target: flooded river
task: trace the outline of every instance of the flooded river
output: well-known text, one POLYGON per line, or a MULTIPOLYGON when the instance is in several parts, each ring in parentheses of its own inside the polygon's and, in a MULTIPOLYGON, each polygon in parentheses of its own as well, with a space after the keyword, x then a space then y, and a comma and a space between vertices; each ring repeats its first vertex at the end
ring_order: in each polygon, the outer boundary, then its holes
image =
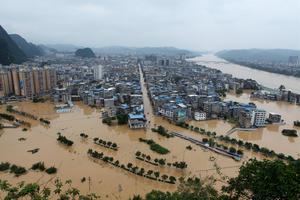
POLYGON ((251 79, 255 79, 258 83, 270 88, 278 88, 282 84, 288 89, 292 90, 293 92, 300 93, 300 78, 284 75, 273 73, 263 71, 254 69, 239 65, 228 62, 225 60, 215 56, 216 55, 209 54, 205 55, 191 59, 190 60, 195 62, 201 65, 204 65, 208 67, 218 69, 225 73, 232 74, 234 77, 246 79, 250 78, 251 79))
MULTIPOLYGON (((19 109, 50 120, 50 127, 46 127, 35 121, 16 115, 17 118, 32 122, 32 127, 27 131, 22 131, 22 128, 0 130, 0 162, 7 161, 28 168, 34 163, 44 161, 46 166, 56 166, 59 172, 55 175, 47 175, 46 173, 30 171, 22 176, 16 177, 8 173, 0 173, 1 179, 5 179, 12 183, 17 183, 21 181, 36 182, 44 186, 53 187, 54 180, 57 176, 63 180, 71 179, 74 186, 85 192, 93 192, 99 194, 102 199, 127 199, 135 194, 143 195, 154 189, 169 191, 174 191, 177 186, 146 179, 100 161, 95 161, 87 156, 87 150, 90 148, 111 156, 118 160, 125 165, 129 162, 136 166, 145 168, 146 172, 149 168, 162 174, 172 175, 176 177, 202 176, 213 175, 217 178, 221 178, 215 169, 215 165, 221 167, 222 176, 235 176, 238 172, 238 168, 242 162, 237 162, 230 158, 225 157, 203 149, 179 138, 168 138, 162 137, 151 131, 151 127, 162 125, 171 131, 176 131, 193 137, 197 139, 202 139, 201 135, 173 125, 159 117, 153 115, 151 106, 142 77, 142 86, 145 111, 149 123, 147 129, 137 130, 131 130, 126 125, 120 126, 116 125, 110 126, 103 124, 100 118, 100 110, 86 106, 81 103, 76 103, 71 113, 56 114, 53 103, 37 103, 23 102, 14 104, 19 109), (138 150, 154 158, 165 158, 168 162, 185 161, 188 165, 187 169, 183 170, 165 167, 154 166, 135 159, 135 154, 138 150), (168 155, 160 155, 152 152, 146 144, 139 142, 139 138, 152 139, 170 150, 168 155), (93 144, 94 137, 118 143, 119 150, 115 151, 93 144), (56 141, 57 131, 74 141, 74 146, 66 147, 56 141), (35 154, 28 153, 27 151, 35 148, 40 148, 39 152, 35 154), (82 139, 79 135, 83 132, 88 135, 89 139, 82 139), (91 181, 80 183, 83 176, 91 181), (189 144, 193 147, 192 151, 185 149, 189 144), (215 161, 210 161, 211 156, 216 157, 215 161), (27 139, 24 141, 17 141, 22 137, 27 139)), ((282 136, 280 130, 284 127, 292 127, 291 123, 299 112, 299 107, 285 103, 254 101, 258 106, 267 110, 280 113, 287 122, 286 126, 272 126, 252 132, 236 132, 232 136, 264 145, 272 149, 296 156, 299 151, 300 143, 299 138, 293 139, 282 136)), ((232 124, 219 120, 212 120, 203 122, 189 122, 193 125, 222 134, 232 128, 232 124)), ((249 94, 246 93, 240 96, 228 95, 227 99, 246 102, 250 101, 249 94)), ((253 156, 250 152, 245 152, 245 160, 253 156)), ((5 112, 6 105, 1 105, 1 112, 5 112)), ((221 186, 222 182, 218 182, 217 187, 221 186)))

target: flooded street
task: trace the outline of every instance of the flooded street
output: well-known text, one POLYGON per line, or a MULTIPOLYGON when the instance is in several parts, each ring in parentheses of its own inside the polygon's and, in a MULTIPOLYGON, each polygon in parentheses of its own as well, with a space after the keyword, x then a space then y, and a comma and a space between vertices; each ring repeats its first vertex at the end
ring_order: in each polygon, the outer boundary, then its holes
MULTIPOLYGON (((225 100, 245 103, 254 102, 258 108, 264 109, 268 112, 274 112, 281 115, 286 124, 284 125, 269 125, 265 128, 261 128, 250 132, 238 131, 231 135, 231 137, 235 137, 246 141, 250 141, 269 148, 277 152, 282 152, 293 156, 296 158, 300 158, 300 139, 299 138, 286 137, 281 134, 282 129, 287 128, 297 129, 299 133, 300 127, 293 127, 293 122, 300 119, 300 106, 295 105, 287 102, 281 102, 269 101, 258 99, 250 99, 250 90, 241 95, 237 95, 232 93, 228 94, 225 100)), ((263 85, 272 88, 278 88, 282 83, 287 88, 300 93, 299 84, 300 86, 300 78, 266 72, 230 63, 213 55, 202 55, 204 56, 190 59, 201 65, 205 65, 208 67, 218 69, 225 73, 231 74, 235 77, 242 78, 251 78, 263 85)), ((204 122, 209 129, 209 123, 212 123, 211 127, 215 129, 217 133, 222 134, 232 128, 220 121, 211 121, 208 123, 204 122)))
MULTIPOLYGON (((150 122, 147 129, 135 130, 129 129, 127 125, 120 126, 116 125, 109 126, 102 123, 101 114, 99 110, 87 106, 77 102, 71 113, 66 113, 56 114, 53 103, 39 103, 23 102, 14 104, 18 110, 25 111, 50 120, 51 122, 50 127, 43 126, 39 122, 15 115, 19 119, 31 122, 33 126, 27 131, 22 131, 22 128, 1 130, 0 137, 0 162, 8 162, 29 168, 36 162, 43 161, 47 167, 54 166, 58 168, 58 173, 54 175, 29 170, 27 174, 19 177, 15 177, 11 174, 1 172, 1 179, 5 179, 12 183, 17 183, 22 181, 29 182, 35 182, 49 187, 53 187, 54 179, 58 177, 63 180, 71 179, 74 186, 85 192, 93 192, 98 194, 104 199, 127 199, 135 194, 139 194, 143 195, 152 190, 157 189, 165 191, 174 191, 176 186, 147 179, 133 174, 100 161, 95 161, 87 156, 87 150, 91 148, 110 156, 126 165, 129 162, 136 166, 158 171, 162 174, 172 175, 177 178, 181 177, 214 175, 216 178, 220 178, 215 169, 215 165, 226 168, 221 170, 224 175, 232 176, 236 175, 241 162, 237 162, 230 158, 210 152, 181 139, 175 137, 167 139, 156 134, 151 131, 151 127, 158 125, 162 125, 168 129, 173 131, 177 131, 201 139, 201 135, 195 133, 191 131, 177 127, 158 117, 153 116, 151 107, 142 78, 143 92, 145 111, 147 118, 150 122), (154 166, 135 159, 135 151, 140 151, 154 158, 165 158, 168 162, 185 161, 188 165, 187 169, 183 170, 167 167, 154 166), (139 138, 146 138, 154 140, 171 151, 166 155, 160 155, 150 150, 147 144, 139 142, 139 138), (109 150, 93 143, 93 137, 97 137, 107 141, 116 142, 119 147, 118 151, 109 150), (74 142, 73 147, 67 147, 57 142, 57 133, 59 132, 74 142), (37 148, 41 148, 38 153, 32 154, 26 151, 37 148), (88 135, 88 139, 82 139, 79 134, 83 132, 88 135), (88 181, 89 176, 91 181, 80 182, 84 176, 88 181), (211 156, 216 157, 215 161, 208 161, 211 156), (193 150, 185 150, 188 145, 192 146, 193 150), (24 141, 17 141, 22 137, 27 139, 24 141)), ((218 128, 204 122, 203 125, 213 129, 218 128)), ((5 112, 6 105, 1 105, 2 112, 5 112)), ((220 182, 217 186, 221 186, 220 182)))
MULTIPOLYGON (((86 106, 81 103, 76 103, 71 113, 56 114, 53 103, 37 103, 23 102, 14 104, 18 109, 51 120, 50 128, 42 125, 37 121, 15 115, 19 119, 31 122, 33 126, 27 131, 22 131, 22 128, 0 130, 0 162, 7 161, 28 168, 36 162, 43 161, 47 167, 54 166, 58 168, 58 172, 55 176, 29 170, 27 174, 17 178, 11 174, 1 172, 1 179, 6 179, 13 184, 21 181, 32 182, 37 182, 43 186, 52 187, 56 176, 65 181, 71 179, 74 186, 80 189, 83 193, 92 192, 99 194, 104 199, 127 199, 135 194, 143 195, 154 189, 166 191, 174 191, 177 185, 172 185, 151 180, 138 176, 100 161, 95 161, 87 156, 87 150, 91 148, 110 156, 126 165, 129 161, 136 166, 145 168, 146 171, 150 169, 158 171, 162 174, 172 175, 177 178, 181 177, 214 175, 219 180, 220 176, 215 169, 216 164, 221 168, 222 175, 235 176, 238 172, 238 168, 243 163, 203 149, 179 138, 165 138, 151 131, 151 128, 160 125, 165 126, 168 130, 179 132, 197 139, 202 139, 202 135, 193 132, 176 126, 161 118, 153 115, 151 106, 144 83, 143 75, 141 79, 145 113, 149 123, 147 129, 135 130, 129 129, 127 125, 120 126, 116 125, 109 126, 102 123, 100 110, 86 106), (135 159, 135 151, 140 151, 154 158, 165 158, 168 162, 185 161, 188 165, 187 169, 183 170, 167 167, 154 166, 135 159), (160 155, 150 150, 147 144, 139 142, 139 138, 152 139, 171 151, 166 155, 160 155), (92 143, 94 137, 117 143, 120 148, 117 152, 92 143), (56 141, 58 132, 75 142, 72 147, 66 147, 56 141), (32 154, 27 151, 36 148, 40 148, 38 153, 32 154), (81 139, 80 132, 89 135, 88 139, 81 139), (192 145, 192 150, 185 149, 187 145, 192 145), (80 182, 83 177, 91 181, 80 182), (22 137, 27 139, 24 141, 17 141, 22 137), (211 156, 215 157, 215 161, 210 161, 211 156)), ((263 129, 259 129, 253 132, 236 132, 230 136, 260 144, 276 151, 290 154, 297 157, 300 145, 299 138, 291 139, 281 135, 280 130, 285 127, 292 127, 292 122, 299 113, 299 107, 285 103, 274 102, 254 101, 258 106, 267 110, 280 113, 287 124, 283 126, 273 125, 263 129)), ((191 121, 190 124, 222 134, 231 129, 233 125, 221 120, 210 120, 201 122, 191 121)), ((243 102, 249 102, 249 92, 239 96, 229 94, 225 99, 243 102)), ((249 152, 245 152, 245 160, 254 156, 249 152)), ((6 105, 1 105, 1 112, 5 112, 6 105)), ((222 182, 217 182, 217 187, 221 186, 222 182)))

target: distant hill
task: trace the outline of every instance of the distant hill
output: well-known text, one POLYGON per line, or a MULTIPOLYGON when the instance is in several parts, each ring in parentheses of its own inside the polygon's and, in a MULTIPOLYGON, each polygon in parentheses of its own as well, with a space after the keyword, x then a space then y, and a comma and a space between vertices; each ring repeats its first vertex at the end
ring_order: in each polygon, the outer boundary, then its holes
POLYGON ((36 56, 40 56, 44 55, 43 49, 40 47, 32 43, 28 42, 23 38, 20 35, 16 34, 11 34, 9 35, 22 51, 24 52, 27 57, 31 58, 36 56))
POLYGON ((0 64, 7 65, 14 63, 18 64, 23 62, 26 61, 27 58, 25 54, 11 38, 7 33, 4 28, 0 25, 0 64))
MULTIPOLYGON (((195 55, 195 56, 200 54, 199 53, 183 49, 179 49, 174 47, 135 47, 115 46, 108 46, 106 47, 92 48, 93 51, 99 54, 104 55, 149 55, 147 54, 164 55, 168 56, 177 55, 181 55, 183 54, 192 56, 195 55)), ((46 45, 43 46, 45 46, 58 51, 59 52, 74 52, 78 49, 82 49, 83 47, 67 44, 50 44, 46 45)))
POLYGON ((130 55, 145 55, 149 54, 164 55, 168 56, 173 55, 189 54, 189 55, 193 54, 197 54, 197 53, 190 51, 182 49, 171 47, 131 47, 113 46, 109 46, 111 47, 94 48, 94 51, 100 54, 105 54, 130 55))
POLYGON ((93 51, 89 48, 84 48, 80 49, 77 49, 75 53, 76 58, 77 57, 86 58, 92 58, 96 57, 93 51))
POLYGON ((41 44, 37 46, 42 49, 45 55, 48 55, 53 54, 59 52, 57 50, 48 46, 41 44))
POLYGON ((84 47, 68 44, 45 44, 47 45, 43 45, 51 49, 55 49, 58 52, 74 52, 78 49, 82 48, 84 47))
POLYGON ((238 50, 226 50, 218 52, 216 55, 222 58, 230 61, 245 62, 267 62, 271 63, 276 62, 280 62, 287 63, 290 56, 299 56, 300 58, 300 50, 280 49, 240 49, 238 50))

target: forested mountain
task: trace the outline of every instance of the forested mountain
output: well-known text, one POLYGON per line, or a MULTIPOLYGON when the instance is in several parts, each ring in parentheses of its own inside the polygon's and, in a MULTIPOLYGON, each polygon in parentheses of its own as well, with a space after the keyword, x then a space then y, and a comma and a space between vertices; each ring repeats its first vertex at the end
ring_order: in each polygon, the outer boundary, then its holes
POLYGON ((26 41, 24 38, 17 34, 11 34, 9 35, 22 51, 24 52, 27 57, 31 58, 35 56, 40 56, 44 55, 43 49, 40 47, 32 43, 26 41))
POLYGON ((0 64, 4 65, 8 65, 12 63, 21 63, 25 61, 26 61, 27 58, 25 54, 11 38, 0 24, 0 64))
POLYGON ((93 51, 89 48, 85 48, 81 49, 77 49, 75 53, 75 56, 78 57, 87 58, 91 58, 96 57, 93 51))

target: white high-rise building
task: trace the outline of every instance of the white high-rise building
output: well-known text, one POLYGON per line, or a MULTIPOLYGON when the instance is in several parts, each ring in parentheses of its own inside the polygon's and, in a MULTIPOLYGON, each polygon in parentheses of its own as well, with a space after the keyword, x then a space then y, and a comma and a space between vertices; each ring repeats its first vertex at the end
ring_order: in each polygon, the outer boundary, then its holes
POLYGON ((102 65, 98 65, 93 67, 94 72, 94 76, 95 80, 102 80, 103 78, 103 66, 102 65))
POLYGON ((264 110, 256 109, 252 111, 252 114, 251 123, 253 126, 260 127, 265 126, 266 115, 266 111, 264 110))

